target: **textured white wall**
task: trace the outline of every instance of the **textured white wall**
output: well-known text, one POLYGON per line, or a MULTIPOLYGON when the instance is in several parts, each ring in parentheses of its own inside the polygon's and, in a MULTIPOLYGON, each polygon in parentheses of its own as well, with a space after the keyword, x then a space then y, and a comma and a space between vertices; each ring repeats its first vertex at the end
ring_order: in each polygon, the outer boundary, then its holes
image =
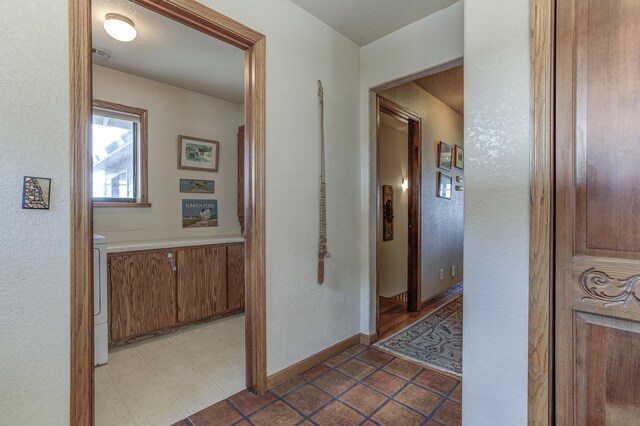
POLYGON ((400 130, 385 123, 381 123, 379 136, 380 150, 380 166, 379 175, 380 185, 391 185, 394 193, 394 240, 384 241, 382 237, 382 224, 380 230, 380 260, 379 269, 380 279, 380 296, 390 297, 406 291, 408 287, 407 277, 408 267, 408 191, 401 188, 402 179, 408 177, 408 125, 394 118, 389 118, 404 127, 400 130))
POLYGON ((465 288, 463 358, 463 423, 467 425, 525 425, 527 420, 527 357, 529 202, 529 133, 530 129, 529 0, 465 0, 465 136, 466 148, 465 263, 465 288))
POLYGON ((360 193, 360 157, 358 135, 359 47, 287 0, 208 0, 204 3, 266 35, 267 45, 266 199, 267 203, 267 367, 270 374, 280 370, 358 332, 359 325, 360 269, 360 216, 358 200, 360 193), (321 79, 324 85, 326 130, 328 245, 332 257, 325 261, 325 285, 317 286, 318 205, 319 159, 317 79, 321 79))
POLYGON ((236 234, 241 233, 237 216, 237 129, 244 121, 244 106, 130 74, 99 66, 93 66, 93 98, 148 109, 148 170, 149 200, 152 204, 152 208, 94 208, 94 232, 107 236, 109 242, 136 241, 165 238, 181 238, 236 234), (220 141, 220 154, 218 173, 177 169, 177 146, 178 134, 220 141), (209 228, 183 229, 181 221, 181 199, 218 199, 218 226, 209 228), (179 178, 215 180, 215 194, 191 194, 179 192, 179 178))
POLYGON ((361 332, 369 334, 375 332, 375 273, 376 213, 377 209, 375 171, 376 164, 375 139, 375 95, 372 90, 381 90, 461 63, 463 52, 463 2, 461 1, 451 6, 392 33, 372 43, 361 48, 360 55, 361 68, 360 91, 360 151, 360 178, 362 186, 360 195, 361 257, 361 293, 360 324, 361 332))
POLYGON ((450 171, 437 168, 437 156, 438 142, 443 141, 452 146, 457 145, 464 148, 463 133, 463 117, 432 95, 412 82, 380 92, 382 96, 418 114, 422 119, 422 161, 421 222, 421 296, 424 301, 462 281, 463 277, 463 222, 464 192, 452 191, 451 199, 438 198, 436 194, 437 180, 436 173, 439 169, 445 174, 451 176, 455 188, 455 177, 464 175, 463 171, 452 166, 450 171), (451 277, 451 268, 454 264, 456 268, 456 275, 451 277), (443 269, 443 280, 440 279, 440 269, 443 269))
POLYGON ((0 1, 0 26, 1 30, 0 59, 0 214, 2 220, 0 227, 0 424, 60 425, 68 424, 69 400, 69 338, 70 332, 69 247, 69 132, 68 31, 66 2, 41 0, 25 2, 0 1), (51 207, 49 211, 21 210, 22 178, 25 174, 52 178, 51 207))

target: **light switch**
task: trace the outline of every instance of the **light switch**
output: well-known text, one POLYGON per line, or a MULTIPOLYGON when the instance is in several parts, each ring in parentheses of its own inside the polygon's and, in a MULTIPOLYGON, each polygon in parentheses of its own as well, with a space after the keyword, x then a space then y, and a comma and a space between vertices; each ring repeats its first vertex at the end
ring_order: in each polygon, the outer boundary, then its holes
POLYGON ((453 265, 451 267, 451 277, 455 277, 456 273, 456 267, 457 266, 453 265))
POLYGON ((444 278, 444 269, 440 269, 440 280, 443 280, 444 278))

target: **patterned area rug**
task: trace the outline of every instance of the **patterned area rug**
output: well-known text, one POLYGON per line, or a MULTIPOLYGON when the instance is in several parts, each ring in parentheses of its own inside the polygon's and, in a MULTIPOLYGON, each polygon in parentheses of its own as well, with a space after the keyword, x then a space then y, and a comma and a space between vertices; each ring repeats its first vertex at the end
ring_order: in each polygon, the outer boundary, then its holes
POLYGON ((462 371, 462 316, 463 298, 459 297, 397 333, 375 344, 375 346, 392 353, 412 360, 424 365, 438 369, 460 376, 462 371))

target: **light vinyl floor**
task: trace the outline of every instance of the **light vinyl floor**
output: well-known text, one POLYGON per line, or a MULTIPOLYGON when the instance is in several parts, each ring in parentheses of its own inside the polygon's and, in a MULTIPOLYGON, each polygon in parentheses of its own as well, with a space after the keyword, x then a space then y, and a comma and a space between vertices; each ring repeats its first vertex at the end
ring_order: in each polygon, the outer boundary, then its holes
POLYGON ((96 426, 124 425, 128 426, 169 425, 245 389, 245 318, 242 314, 206 323, 187 327, 174 332, 122 347, 110 350, 108 364, 95 368, 96 426))

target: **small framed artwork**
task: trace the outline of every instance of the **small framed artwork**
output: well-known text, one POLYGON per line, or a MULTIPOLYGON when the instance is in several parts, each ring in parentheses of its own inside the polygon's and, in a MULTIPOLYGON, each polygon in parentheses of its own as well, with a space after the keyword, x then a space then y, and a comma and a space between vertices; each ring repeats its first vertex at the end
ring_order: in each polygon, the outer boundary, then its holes
POLYGON ((218 226, 217 200, 182 199, 182 228, 214 227, 218 226))
POLYGON ((217 141, 180 135, 178 139, 178 168, 182 169, 214 172, 218 172, 219 152, 219 142, 217 141))
POLYGON ((438 167, 448 170, 451 170, 452 158, 452 147, 444 142, 440 141, 438 145, 438 167))
POLYGON ((383 233, 383 241, 389 241, 394 239, 394 202, 393 187, 390 185, 383 185, 382 213, 383 233))
POLYGON ((454 149, 454 165, 457 169, 464 170, 464 149, 455 144, 454 149))
POLYGON ((452 187, 452 177, 443 173, 439 171, 437 173, 437 196, 441 198, 451 199, 452 187))
POLYGON ((204 180, 184 179, 180 179, 180 193, 202 193, 213 194, 215 191, 215 182, 212 180, 204 180))
POLYGON ((23 186, 22 209, 39 209, 48 210, 50 205, 50 200, 51 178, 24 176, 23 181, 23 186))

